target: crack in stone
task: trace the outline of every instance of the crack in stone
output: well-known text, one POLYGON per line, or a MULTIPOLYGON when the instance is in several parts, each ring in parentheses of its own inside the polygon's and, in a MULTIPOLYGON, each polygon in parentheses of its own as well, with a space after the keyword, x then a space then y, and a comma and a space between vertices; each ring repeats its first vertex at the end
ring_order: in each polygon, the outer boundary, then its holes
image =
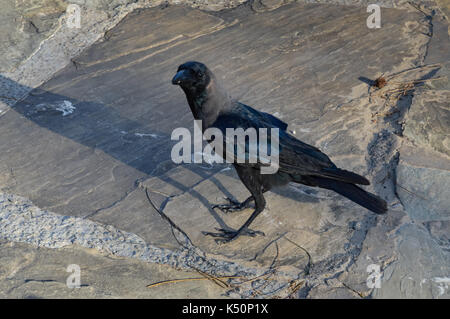
POLYGON ((133 191, 137 189, 137 188, 136 184, 132 189, 128 191, 120 198, 109 205, 98 209, 82 217, 83 219, 87 219, 92 217, 100 212, 111 208, 115 206, 127 198, 133 191))
POLYGON ((422 58, 422 65, 425 61, 428 54, 429 48, 433 35, 433 27, 434 29, 433 22, 433 18, 435 15, 435 10, 431 9, 431 12, 429 13, 426 12, 417 5, 412 3, 413 2, 408 2, 408 4, 412 6, 415 9, 422 13, 428 24, 429 28, 429 30, 427 34, 426 34, 429 38, 429 39, 425 47, 425 52, 422 58))

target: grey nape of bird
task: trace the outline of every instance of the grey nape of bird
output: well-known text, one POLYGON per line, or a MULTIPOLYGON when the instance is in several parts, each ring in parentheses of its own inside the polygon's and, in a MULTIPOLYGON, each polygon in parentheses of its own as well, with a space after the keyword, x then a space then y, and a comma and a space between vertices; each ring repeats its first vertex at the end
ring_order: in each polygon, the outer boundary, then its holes
POLYGON ((202 233, 217 238, 216 242, 221 243, 231 241, 242 235, 254 236, 263 233, 248 228, 254 219, 264 210, 266 203, 263 193, 268 191, 274 187, 285 185, 291 182, 332 190, 377 214, 384 214, 387 210, 387 205, 385 201, 377 196, 367 192, 357 185, 370 185, 369 181, 364 177, 352 172, 338 168, 328 157, 317 148, 302 142, 286 132, 287 124, 273 115, 259 111, 242 103, 230 99, 226 92, 218 84, 213 74, 203 63, 192 61, 180 65, 171 83, 180 86, 185 94, 190 108, 195 119, 203 121, 203 131, 211 127, 219 128, 226 138, 226 128, 241 128, 245 130, 249 128, 279 128, 279 164, 278 171, 274 174, 261 174, 262 163, 233 163, 239 178, 252 195, 241 203, 228 198, 229 204, 216 205, 212 208, 218 208, 225 212, 237 211, 249 207, 250 201, 255 201, 255 209, 249 218, 237 231, 222 229, 218 229, 218 233, 208 232, 202 233))

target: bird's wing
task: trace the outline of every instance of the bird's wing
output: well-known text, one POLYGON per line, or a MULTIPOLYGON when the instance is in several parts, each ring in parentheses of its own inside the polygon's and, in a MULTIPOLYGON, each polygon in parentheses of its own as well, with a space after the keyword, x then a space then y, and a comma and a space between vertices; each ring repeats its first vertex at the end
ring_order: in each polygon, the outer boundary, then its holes
MULTIPOLYGON (((256 151, 261 149, 260 129, 265 128, 267 133, 270 135, 270 129, 275 128, 281 131, 281 129, 276 125, 264 120, 260 112, 256 113, 238 107, 219 115, 216 121, 210 126, 220 130, 224 138, 223 149, 218 151, 222 153, 222 157, 227 156, 227 159, 233 159, 233 163, 242 163, 242 159, 244 159, 247 166, 251 166, 257 168, 263 166, 267 166, 268 158, 256 151), (241 129, 246 132, 251 128, 255 129, 256 139, 251 140, 250 138, 240 139, 235 139, 227 129, 241 129), (227 144, 233 144, 234 146, 232 152, 228 151, 227 144), (238 161, 238 149, 240 149, 241 153, 240 161, 238 161), (252 155, 256 155, 256 161, 251 161, 252 155)), ((270 150, 271 146, 270 141, 266 140, 266 149, 270 150)))
POLYGON ((328 157, 328 156, 315 147, 305 143, 286 133, 282 132, 281 131, 279 140, 280 146, 280 168, 287 170, 285 171, 296 170, 305 170, 305 172, 314 172, 322 170, 324 168, 330 168, 335 166, 328 157))
MULTIPOLYGON (((328 156, 315 147, 305 143, 297 139, 283 130, 279 129, 278 149, 279 161, 279 170, 291 175, 308 175, 325 177, 351 183, 369 185, 368 180, 357 174, 337 168, 328 156)), ((242 112, 242 110, 234 109, 234 110, 221 114, 211 126, 220 129, 225 139, 225 143, 230 142, 230 139, 227 140, 227 128, 242 128, 244 131, 250 128, 256 129, 257 137, 256 143, 246 139, 244 145, 246 165, 252 166, 256 168, 266 166, 271 157, 265 157, 259 153, 256 163, 246 163, 250 156, 250 151, 252 148, 260 150, 261 146, 260 132, 259 129, 266 128, 270 136, 270 128, 280 128, 269 121, 261 120, 260 116, 250 112, 242 112)), ((267 150, 271 150, 272 141, 271 136, 267 141, 267 150)), ((236 154, 237 149, 234 149, 234 158, 235 162, 237 158, 236 154)), ((276 155, 269 151, 270 156, 276 155)))
MULTIPOLYGON (((266 143, 265 149, 268 156, 276 156, 275 151, 279 156, 280 163, 280 168, 287 172, 298 173, 314 173, 319 171, 323 168, 335 167, 326 155, 316 148, 300 141, 287 133, 278 126, 269 121, 265 121, 265 117, 259 112, 254 112, 250 108, 243 110, 240 106, 218 116, 217 120, 210 126, 220 129, 224 137, 225 143, 234 143, 239 144, 238 140, 231 139, 231 136, 227 136, 227 128, 231 128, 235 129, 240 128, 244 130, 251 128, 256 129, 257 141, 244 140, 244 146, 240 145, 245 151, 245 158, 248 159, 250 150, 253 149, 261 150, 261 143, 266 143), (270 129, 278 128, 279 137, 278 142, 278 149, 272 139, 270 129), (265 128, 268 136, 261 136, 261 128, 265 128), (272 143, 276 149, 272 155, 271 151, 272 143)), ((266 165, 268 157, 264 157, 264 152, 258 153, 258 161, 254 166, 258 167, 266 165)), ((236 160, 236 153, 233 158, 236 160)))
POLYGON ((285 132, 280 132, 280 140, 279 169, 280 170, 291 175, 307 175, 324 177, 350 183, 369 185, 369 181, 365 178, 355 173, 338 168, 336 166, 329 158, 329 157, 318 149, 299 140, 285 132))
POLYGON ((269 124, 275 127, 277 127, 281 130, 286 131, 288 124, 271 114, 265 112, 259 111, 249 106, 239 102, 237 104, 237 108, 242 112, 250 114, 253 117, 259 121, 267 122, 269 124))
MULTIPOLYGON (((279 151, 280 169, 290 173, 303 173, 305 174, 318 172, 323 168, 335 167, 329 158, 317 148, 302 142, 287 133, 271 121, 265 121, 266 117, 260 112, 248 107, 244 109, 241 107, 237 107, 229 111, 221 114, 211 126, 220 129, 224 137, 227 137, 226 128, 241 128, 246 131, 249 128, 255 128, 257 132, 257 145, 250 145, 260 150, 261 142, 259 129, 264 128, 268 129, 268 133, 270 136, 270 128, 279 128, 279 151)), ((272 144, 270 138, 267 139, 267 150, 270 150, 272 144)), ((249 151, 249 141, 246 140, 246 151, 249 151)))

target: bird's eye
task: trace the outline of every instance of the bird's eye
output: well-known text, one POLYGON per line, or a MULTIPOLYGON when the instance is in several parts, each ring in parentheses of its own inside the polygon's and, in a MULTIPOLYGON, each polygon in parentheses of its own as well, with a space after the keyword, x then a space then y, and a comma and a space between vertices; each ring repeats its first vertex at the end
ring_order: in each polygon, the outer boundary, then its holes
POLYGON ((198 78, 199 77, 203 77, 204 73, 203 75, 203 71, 202 73, 201 71, 197 73, 198 78))

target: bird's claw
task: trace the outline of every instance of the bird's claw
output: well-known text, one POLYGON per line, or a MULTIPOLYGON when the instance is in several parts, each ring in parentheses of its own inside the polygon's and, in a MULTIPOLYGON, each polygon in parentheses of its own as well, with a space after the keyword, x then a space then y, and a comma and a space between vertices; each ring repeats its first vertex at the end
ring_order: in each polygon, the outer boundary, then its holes
POLYGON ((212 209, 218 208, 219 209, 223 212, 225 213, 229 213, 242 210, 242 209, 246 208, 246 204, 245 206, 244 203, 241 203, 231 198, 227 197, 225 199, 230 203, 228 204, 216 204, 212 206, 212 209))
POLYGON ((215 237, 218 239, 215 239, 216 243, 219 244, 227 243, 232 241, 242 235, 246 235, 252 237, 259 235, 265 236, 264 232, 260 231, 252 230, 247 228, 241 229, 237 231, 232 230, 228 230, 220 228, 215 228, 218 232, 219 233, 209 232, 202 231, 203 235, 208 236, 215 237))

